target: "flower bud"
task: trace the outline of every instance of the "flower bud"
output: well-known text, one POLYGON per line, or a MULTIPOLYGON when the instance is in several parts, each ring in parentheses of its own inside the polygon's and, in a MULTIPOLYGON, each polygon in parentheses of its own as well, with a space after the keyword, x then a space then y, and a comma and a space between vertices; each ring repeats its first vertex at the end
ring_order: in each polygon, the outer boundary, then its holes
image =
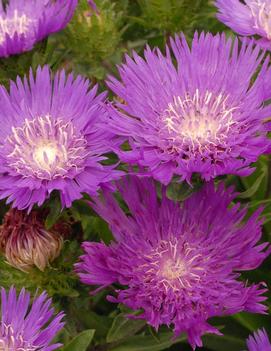
POLYGON ((23 271, 29 271, 34 265, 42 271, 59 255, 63 244, 63 236, 52 230, 50 231, 45 229, 41 214, 36 211, 32 211, 29 215, 26 211, 20 211, 16 209, 10 209, 5 215, 3 223, 0 227, 0 248, 9 264, 23 271))

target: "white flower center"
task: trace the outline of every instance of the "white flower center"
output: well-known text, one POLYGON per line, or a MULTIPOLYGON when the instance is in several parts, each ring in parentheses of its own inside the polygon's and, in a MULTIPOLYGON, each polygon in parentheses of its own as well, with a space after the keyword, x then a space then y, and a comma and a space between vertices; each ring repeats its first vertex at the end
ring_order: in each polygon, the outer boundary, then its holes
POLYGON ((186 243, 176 238, 171 238, 169 241, 163 240, 162 239, 156 248, 152 248, 150 252, 143 257, 145 260, 143 264, 135 268, 143 278, 143 282, 148 287, 150 283, 153 285, 163 286, 166 292, 169 289, 176 290, 185 289, 190 287, 194 284, 197 284, 201 278, 203 269, 202 266, 202 256, 197 251, 197 249, 191 247, 186 243))
POLYGON ((53 119, 48 115, 43 117, 39 117, 32 120, 26 119, 23 126, 12 129, 12 133, 7 139, 7 147, 10 152, 8 155, 8 163, 10 167, 20 174, 26 177, 30 176, 48 180, 60 177, 72 177, 80 172, 84 167, 84 162, 88 154, 87 149, 87 142, 84 137, 78 135, 72 122, 65 122, 60 119, 53 119))
POLYGON ((8 17, 6 18, 0 17, 0 44, 1 44, 5 41, 5 37, 7 33, 10 37, 13 37, 16 33, 19 35, 25 34, 29 31, 30 27, 30 26, 34 21, 30 18, 25 15, 26 14, 19 15, 17 10, 14 10, 13 16, 12 17, 8 17))
POLYGON ((186 273, 186 269, 184 263, 179 259, 176 260, 172 259, 168 259, 164 261, 166 262, 162 262, 161 267, 159 273, 161 276, 169 280, 174 280, 179 278, 186 273))
POLYGON ((37 165, 42 169, 50 170, 52 166, 56 161, 58 153, 57 145, 53 144, 54 143, 49 143, 45 141, 45 142, 40 145, 38 145, 34 151, 33 158, 37 165))
POLYGON ((172 143, 177 150, 188 148, 193 150, 198 149, 199 152, 204 152, 211 145, 223 144, 232 126, 236 123, 234 119, 233 112, 238 108, 226 106, 228 98, 220 94, 218 96, 211 92, 207 91, 202 95, 197 89, 193 97, 188 94, 182 99, 180 96, 174 97, 173 102, 169 103, 168 107, 162 115, 162 126, 161 133, 163 138, 172 143))

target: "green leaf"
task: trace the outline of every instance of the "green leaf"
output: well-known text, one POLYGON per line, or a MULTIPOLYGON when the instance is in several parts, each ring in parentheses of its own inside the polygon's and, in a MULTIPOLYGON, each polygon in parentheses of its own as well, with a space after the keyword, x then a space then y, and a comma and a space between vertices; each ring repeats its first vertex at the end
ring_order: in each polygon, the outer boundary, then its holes
POLYGON ((250 198, 254 196, 258 190, 266 174, 265 172, 262 172, 258 178, 256 180, 253 185, 244 192, 238 195, 238 198, 242 199, 246 199, 250 198))
POLYGON ((234 336, 228 335, 223 335, 223 337, 216 335, 209 335, 204 337, 203 338, 203 343, 205 347, 214 351, 239 351, 244 349, 245 347, 245 341, 242 339, 234 336))
POLYGON ((251 332, 253 332, 258 329, 262 327, 263 321, 263 316, 253 315, 252 315, 248 313, 239 313, 237 314, 232 316, 232 318, 233 318, 243 326, 251 332))
POLYGON ((197 186, 195 187, 194 188, 189 185, 185 183, 171 183, 167 188, 167 197, 175 201, 183 201, 192 195, 198 188, 197 186))
POLYGON ((185 336, 179 337, 181 338, 174 339, 172 333, 161 333, 155 338, 151 335, 143 335, 133 336, 127 339, 121 344, 112 348, 108 348, 112 351, 158 351, 163 350, 179 342, 186 340, 185 336))
POLYGON ((50 209, 50 211, 45 221, 45 228, 48 230, 56 223, 61 214, 62 207, 61 206, 60 200, 56 197, 53 199, 52 199, 49 205, 50 209))
POLYGON ((76 319, 87 328, 91 329, 95 329, 95 339, 105 339, 106 336, 110 327, 110 321, 107 317, 98 315, 93 311, 89 310, 88 313, 81 313, 83 307, 79 308, 72 309, 72 312, 76 319))
POLYGON ((107 343, 111 343, 117 341, 118 341, 128 336, 134 335, 136 333, 147 323, 143 320, 139 319, 140 320, 129 319, 122 313, 115 317, 115 318, 109 331, 108 332, 106 339, 107 343))
POLYGON ((266 205, 264 206, 270 205, 271 201, 271 199, 262 199, 264 200, 254 201, 250 201, 252 202, 248 203, 248 206, 251 208, 255 208, 256 206, 256 208, 262 205, 266 205))
POLYGON ((266 194, 268 182, 268 158, 264 155, 259 158, 259 160, 253 165, 255 166, 255 170, 250 176, 246 177, 241 177, 241 181, 246 191, 242 194, 238 197, 242 199, 247 199, 249 198, 254 201, 266 199, 266 194))
POLYGON ((95 331, 96 330, 89 329, 91 330, 86 330, 77 335, 70 343, 62 348, 62 351, 86 351, 93 338, 95 331))

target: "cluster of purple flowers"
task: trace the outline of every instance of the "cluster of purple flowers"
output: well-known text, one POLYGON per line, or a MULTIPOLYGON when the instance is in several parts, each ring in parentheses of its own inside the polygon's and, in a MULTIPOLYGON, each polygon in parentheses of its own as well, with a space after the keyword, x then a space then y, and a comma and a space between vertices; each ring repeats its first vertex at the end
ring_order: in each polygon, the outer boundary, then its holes
MULTIPOLYGON (((255 170, 251 166, 262 154, 270 152, 271 143, 268 137, 271 127, 267 120, 271 113, 271 106, 267 104, 271 96, 271 71, 265 53, 251 40, 227 39, 224 34, 196 33, 190 47, 184 35, 172 37, 164 55, 159 49, 146 48, 143 58, 134 52, 119 69, 119 80, 110 75, 107 84, 118 97, 112 104, 106 100, 106 93, 97 94, 98 88, 82 77, 60 71, 53 75, 47 66, 41 67, 27 77, 11 82, 9 90, 0 85, 0 198, 19 210, 31 211, 34 206, 42 206, 54 190, 59 193, 63 208, 69 207, 86 193, 92 196, 91 206, 109 225, 116 239, 110 244, 88 242, 82 243, 84 252, 75 268, 82 282, 102 289, 113 284, 113 295, 107 296, 110 301, 123 304, 135 311, 143 311, 138 316, 156 329, 162 325, 173 326, 175 335, 185 332, 192 347, 202 346, 201 336, 207 333, 222 333, 208 322, 211 317, 230 315, 243 311, 255 313, 266 313, 265 299, 266 283, 250 284, 241 280, 240 272, 256 269, 271 252, 268 243, 259 243, 262 233, 261 208, 247 219, 247 211, 238 204, 233 205, 236 194, 221 183, 217 187, 213 180, 218 176, 232 174, 245 177, 255 170), (166 187, 175 177, 192 185, 194 174, 199 174, 204 186, 181 204, 167 198, 166 187), (118 170, 117 164, 109 166, 104 163, 113 151, 123 163, 129 164, 130 176, 118 170), (115 189, 120 193, 130 213, 121 208, 114 195, 115 189), (129 148, 124 149, 123 144, 128 142, 129 148)), ((29 310, 30 295, 23 289, 18 297, 13 286, 8 293, 3 289, 1 295, 0 350, 54 350, 59 344, 48 345, 62 326, 62 312, 53 318, 53 310, 45 292, 35 298, 29 310)), ((0 56, 4 57, 31 50, 36 42, 61 29, 68 23, 77 4, 76 0, 55 1, 45 0, 11 0, 8 6, 0 5, 0 56)), ((223 1, 217 0, 220 20, 242 35, 260 34, 265 47, 271 39, 270 12, 271 8, 267 1, 246 1, 245 5, 237 0, 223 1), (239 15, 232 17, 232 10, 239 15)), ((248 351, 271 350, 266 331, 260 331, 247 341, 248 351)), ((88 1, 93 10, 98 11, 95 2, 88 1)))

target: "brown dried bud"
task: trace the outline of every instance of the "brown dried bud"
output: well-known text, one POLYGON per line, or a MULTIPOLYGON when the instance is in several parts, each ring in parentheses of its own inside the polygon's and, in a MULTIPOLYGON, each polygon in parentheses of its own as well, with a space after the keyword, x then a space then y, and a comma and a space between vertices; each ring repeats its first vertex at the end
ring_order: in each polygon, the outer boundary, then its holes
POLYGON ((42 271, 59 255, 63 244, 63 236, 53 231, 48 231, 45 229, 43 221, 40 215, 37 211, 32 211, 29 215, 25 211, 21 211, 14 209, 10 209, 5 215, 3 223, 0 227, 0 248, 9 264, 23 271, 27 271, 35 265, 42 271))

